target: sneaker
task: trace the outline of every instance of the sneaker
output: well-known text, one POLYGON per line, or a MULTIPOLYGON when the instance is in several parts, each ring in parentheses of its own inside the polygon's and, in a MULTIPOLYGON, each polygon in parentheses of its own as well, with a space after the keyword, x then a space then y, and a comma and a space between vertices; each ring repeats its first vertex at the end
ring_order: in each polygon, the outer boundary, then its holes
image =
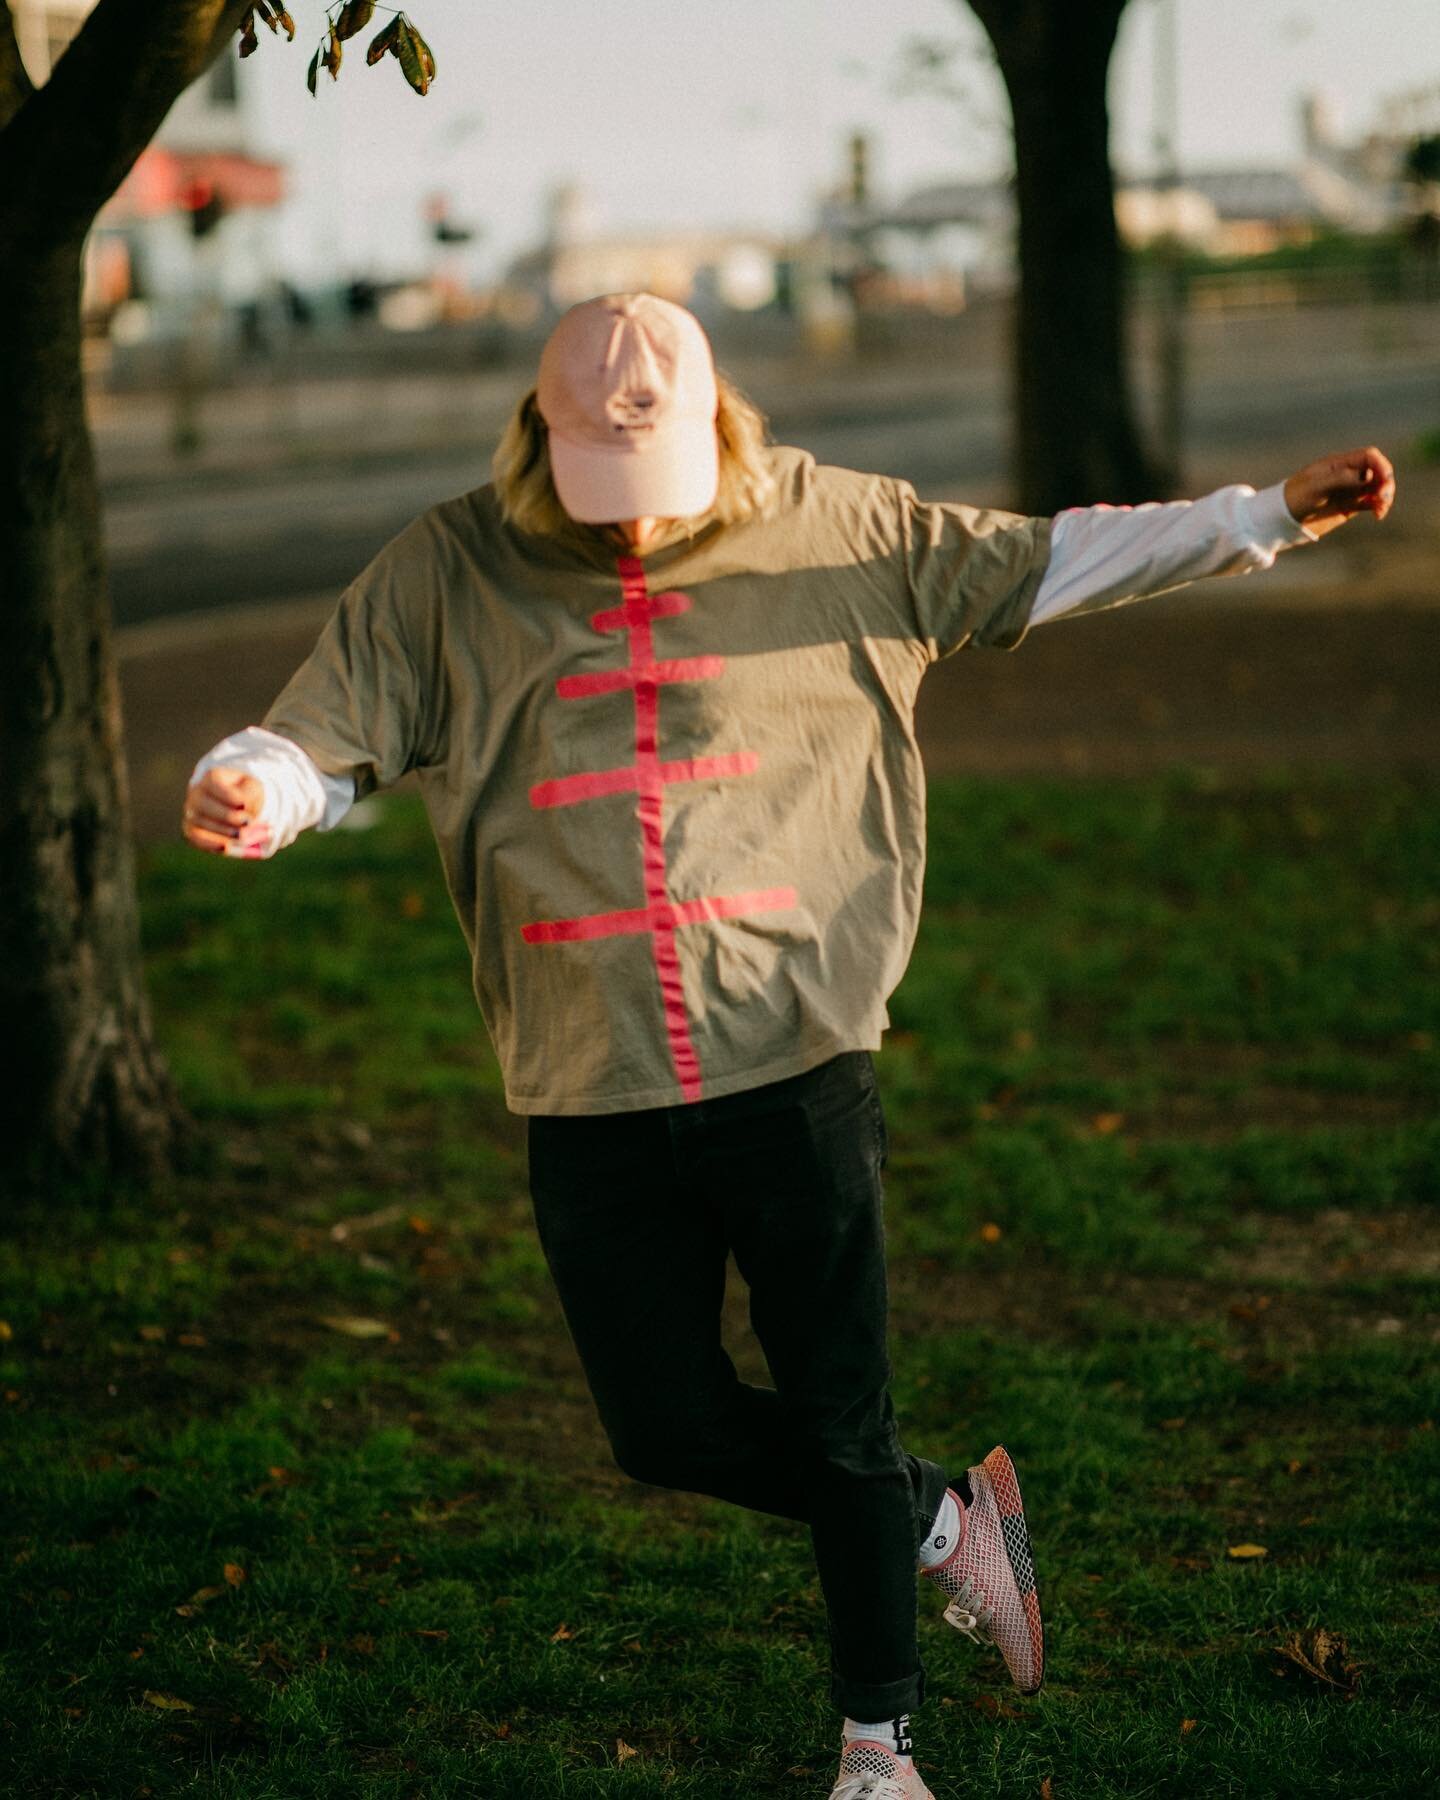
POLYGON ((913 1762, 907 1770, 888 1747, 874 1740, 854 1739, 844 1743, 839 1774, 828 1800, 935 1800, 913 1762))
POLYGON ((944 1563, 923 1572, 950 1597, 945 1619, 975 1642, 994 1644, 1000 1651, 1014 1685, 1024 1694, 1037 1693, 1043 1681, 1044 1636, 1028 1530, 1014 1467, 1004 1447, 997 1446, 968 1473, 974 1503, 965 1508, 959 1545, 944 1563))

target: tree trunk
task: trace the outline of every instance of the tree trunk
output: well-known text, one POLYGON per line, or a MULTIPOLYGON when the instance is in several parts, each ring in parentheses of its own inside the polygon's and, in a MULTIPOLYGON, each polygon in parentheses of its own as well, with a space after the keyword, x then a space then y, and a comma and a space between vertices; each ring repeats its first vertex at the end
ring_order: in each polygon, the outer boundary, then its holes
POLYGON ((1019 505, 1035 515, 1096 502, 1128 503, 1160 497, 1168 484, 1146 457, 1135 426, 1125 359, 1122 266, 1108 146, 1107 73, 1124 0, 970 0, 995 49, 1012 107, 1018 191, 1020 288, 1015 338, 1019 505))
POLYGON ((6 588, 0 610, 0 914, 6 925, 0 965, 0 1039, 10 1048, 10 1073, 0 1084, 0 1175, 11 1188, 82 1171, 96 1178, 157 1172, 169 1162, 182 1116, 152 1041, 141 976, 132 848, 97 481, 84 407, 80 352, 81 238, 40 244, 28 233, 0 235, 0 387, 6 418, 0 438, 0 536, 6 588))

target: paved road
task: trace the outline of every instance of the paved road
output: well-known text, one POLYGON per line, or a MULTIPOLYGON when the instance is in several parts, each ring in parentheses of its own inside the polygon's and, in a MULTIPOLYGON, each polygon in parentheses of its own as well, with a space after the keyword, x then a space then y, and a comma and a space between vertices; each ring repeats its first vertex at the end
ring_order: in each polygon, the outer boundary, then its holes
MULTIPOLYGON (((502 414, 493 410, 417 417, 410 445, 387 411, 401 396, 376 386, 372 399, 358 398, 350 425, 334 422, 326 446, 308 440, 305 460, 286 463, 261 441, 226 471, 195 475, 138 474, 121 431, 100 435, 116 615, 122 624, 342 588, 390 537, 425 507, 486 480, 489 449, 502 414), (431 441, 449 419, 448 442, 431 441)), ((1409 333, 1406 347, 1344 354, 1343 328, 1326 321, 1328 347, 1322 356, 1298 323, 1290 336, 1267 320, 1263 345, 1241 325, 1205 326, 1191 401, 1192 483, 1197 489, 1227 479, 1273 480, 1305 454, 1369 439, 1404 448, 1440 424, 1440 333, 1409 333)), ((1004 503, 1007 456, 1003 371, 991 342, 981 354, 930 374, 887 366, 813 378, 782 369, 738 371, 771 411, 775 436, 810 448, 820 459, 905 476, 926 494, 1004 503)))

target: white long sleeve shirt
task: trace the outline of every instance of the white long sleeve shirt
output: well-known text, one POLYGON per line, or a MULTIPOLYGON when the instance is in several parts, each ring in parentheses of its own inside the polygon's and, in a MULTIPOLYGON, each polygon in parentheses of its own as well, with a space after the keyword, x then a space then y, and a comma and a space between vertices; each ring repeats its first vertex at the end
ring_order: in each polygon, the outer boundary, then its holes
MULTIPOLYGON (((1093 506, 1068 509, 1053 519, 1050 560, 1029 615, 1031 626, 1072 614, 1112 608, 1206 577, 1239 574, 1270 567, 1282 550, 1314 540, 1316 535, 1295 521, 1285 505, 1282 483, 1258 491, 1246 484, 1228 485, 1197 501, 1152 502, 1132 507, 1093 506)), ((248 853, 265 857, 290 844, 305 828, 334 829, 356 800, 353 778, 324 773, 298 744, 261 726, 249 726, 223 739, 198 761, 191 776, 192 785, 214 766, 237 768, 261 781, 265 793, 257 823, 268 828, 268 840, 248 853)))

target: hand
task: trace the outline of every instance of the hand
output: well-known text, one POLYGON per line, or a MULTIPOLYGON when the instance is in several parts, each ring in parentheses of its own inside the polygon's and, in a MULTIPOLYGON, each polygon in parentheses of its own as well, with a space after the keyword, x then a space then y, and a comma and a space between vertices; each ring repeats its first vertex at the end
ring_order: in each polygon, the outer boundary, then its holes
POLYGON ((1317 459, 1290 477, 1284 485, 1284 500, 1292 516, 1318 537, 1334 529, 1361 511, 1371 511, 1379 521, 1389 513, 1395 497, 1395 475, 1389 459, 1376 447, 1369 446, 1317 459))
POLYGON ((256 822, 264 804, 264 788, 259 779, 235 767, 216 766, 188 788, 182 819, 182 835, 195 847, 213 853, 254 858, 262 856, 271 834, 270 825, 256 822))

